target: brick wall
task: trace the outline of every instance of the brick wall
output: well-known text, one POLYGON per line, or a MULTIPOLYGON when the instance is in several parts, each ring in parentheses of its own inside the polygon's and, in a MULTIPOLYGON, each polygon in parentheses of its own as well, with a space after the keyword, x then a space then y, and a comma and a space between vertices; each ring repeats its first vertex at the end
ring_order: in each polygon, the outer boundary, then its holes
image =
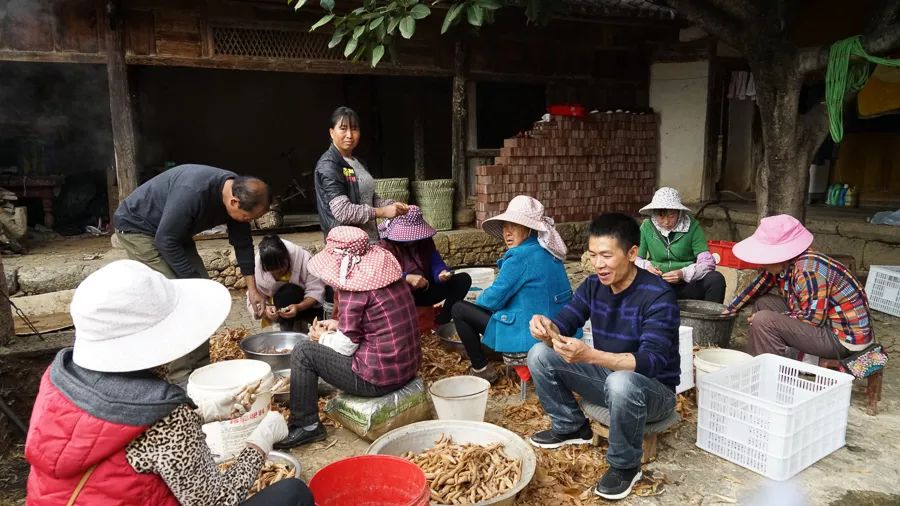
POLYGON ((611 211, 634 213, 649 202, 655 187, 658 162, 658 117, 653 114, 600 113, 582 119, 553 116, 549 122, 539 122, 521 137, 507 139, 493 165, 476 167, 476 217, 479 227, 485 219, 503 212, 509 200, 520 194, 532 195, 543 203, 548 213, 557 223, 588 220, 600 212, 611 211))

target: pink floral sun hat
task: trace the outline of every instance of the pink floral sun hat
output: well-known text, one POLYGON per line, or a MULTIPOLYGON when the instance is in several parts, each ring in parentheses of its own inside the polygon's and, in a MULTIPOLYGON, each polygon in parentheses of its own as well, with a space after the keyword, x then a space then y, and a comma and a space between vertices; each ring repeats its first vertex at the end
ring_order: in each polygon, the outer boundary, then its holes
POLYGON ((733 254, 743 261, 761 265, 767 265, 776 264, 793 259, 808 249, 813 241, 813 234, 806 229, 796 218, 784 214, 763 218, 752 236, 736 244, 733 248, 733 254))
POLYGON ((332 229, 327 236, 325 249, 313 256, 309 263, 310 272, 321 279, 327 284, 337 289, 356 292, 369 291, 385 287, 401 278, 401 266, 391 253, 379 246, 370 244, 368 234, 358 227, 339 226, 332 229))
POLYGON ((510 222, 522 225, 538 232, 538 240, 541 246, 561 261, 566 258, 567 248, 564 242, 555 227, 554 220, 545 214, 544 206, 537 200, 529 196, 519 195, 512 199, 503 213, 485 220, 482 225, 483 230, 493 236, 503 240, 502 226, 504 222, 510 222))
POLYGON ((419 207, 415 205, 410 205, 407 214, 403 215, 385 221, 379 226, 380 238, 398 242, 411 242, 432 237, 436 234, 436 230, 426 222, 419 207))

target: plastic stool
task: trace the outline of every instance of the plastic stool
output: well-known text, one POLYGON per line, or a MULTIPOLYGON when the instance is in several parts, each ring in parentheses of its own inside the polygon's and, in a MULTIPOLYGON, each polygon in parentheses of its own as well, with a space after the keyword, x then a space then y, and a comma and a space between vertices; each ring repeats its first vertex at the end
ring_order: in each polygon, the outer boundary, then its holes
MULTIPOLYGON (((657 436, 678 423, 681 419, 679 414, 673 410, 667 417, 661 420, 647 423, 644 427, 642 463, 643 464, 655 459, 657 452, 657 436)), ((582 399, 581 406, 587 417, 596 423, 591 423, 594 434, 593 444, 598 445, 600 436, 608 440, 610 418, 609 409, 582 399)))
MULTIPOLYGON (((881 395, 883 376, 883 369, 866 377, 867 382, 866 389, 866 394, 867 406, 866 413, 872 416, 877 416, 877 404, 881 399, 881 395)), ((819 358, 819 366, 832 370, 843 371, 840 361, 834 359, 819 358)))
POLYGON ((527 353, 503 353, 502 355, 504 363, 507 367, 507 368, 512 367, 520 378, 520 400, 524 403, 527 397, 527 383, 531 377, 531 373, 527 366, 527 353))

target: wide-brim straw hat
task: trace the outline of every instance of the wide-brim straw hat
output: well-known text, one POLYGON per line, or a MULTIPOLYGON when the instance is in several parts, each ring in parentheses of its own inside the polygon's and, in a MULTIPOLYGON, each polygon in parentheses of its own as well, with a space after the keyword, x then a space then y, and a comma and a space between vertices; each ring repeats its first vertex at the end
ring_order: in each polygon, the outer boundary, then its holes
POLYGON ((767 265, 776 264, 790 260, 798 256, 809 248, 812 244, 814 237, 797 219, 789 215, 778 215, 764 218, 752 236, 734 245, 733 254, 743 261, 761 265, 767 265))
POLYGON ((398 242, 412 242, 432 237, 437 233, 435 229, 426 222, 419 207, 415 205, 410 205, 407 214, 398 216, 392 219, 385 220, 379 227, 380 234, 380 238, 398 242))
POLYGON ((379 289, 396 282, 402 275, 401 267, 393 255, 382 247, 370 244, 368 235, 360 228, 348 226, 339 226, 332 229, 327 236, 325 248, 311 258, 309 265, 310 272, 324 281, 328 285, 341 290, 358 292, 379 289))
POLYGON ((231 298, 227 289, 219 283, 204 279, 169 279, 141 263, 131 260, 118 260, 89 275, 76 289, 70 306, 70 310, 75 329, 73 360, 77 365, 90 370, 104 372, 127 372, 148 369, 168 363, 186 355, 207 341, 227 317, 231 307, 231 298))
POLYGON ((489 234, 503 241, 502 227, 504 222, 516 223, 538 232, 538 239, 541 245, 557 258, 564 259, 567 253, 567 248, 561 237, 556 230, 553 219, 545 215, 544 206, 537 200, 529 196, 519 195, 512 199, 503 213, 487 219, 482 224, 482 229, 489 234))
POLYGON ((641 208, 639 212, 643 215, 650 215, 655 210, 675 210, 684 211, 691 213, 691 209, 683 205, 681 200, 680 193, 676 189, 669 187, 662 187, 655 192, 650 204, 641 208))

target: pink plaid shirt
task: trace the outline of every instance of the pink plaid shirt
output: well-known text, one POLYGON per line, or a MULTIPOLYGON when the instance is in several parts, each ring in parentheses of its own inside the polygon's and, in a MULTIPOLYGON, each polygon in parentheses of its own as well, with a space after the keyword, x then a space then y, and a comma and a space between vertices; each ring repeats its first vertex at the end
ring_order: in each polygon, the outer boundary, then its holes
POLYGON ((419 340, 416 308, 410 291, 404 280, 401 279, 383 288, 362 292, 340 291, 337 298, 338 312, 338 327, 348 338, 359 346, 353 357, 352 369, 358 376, 375 385, 388 386, 404 384, 416 376, 421 360, 421 350, 419 340))

